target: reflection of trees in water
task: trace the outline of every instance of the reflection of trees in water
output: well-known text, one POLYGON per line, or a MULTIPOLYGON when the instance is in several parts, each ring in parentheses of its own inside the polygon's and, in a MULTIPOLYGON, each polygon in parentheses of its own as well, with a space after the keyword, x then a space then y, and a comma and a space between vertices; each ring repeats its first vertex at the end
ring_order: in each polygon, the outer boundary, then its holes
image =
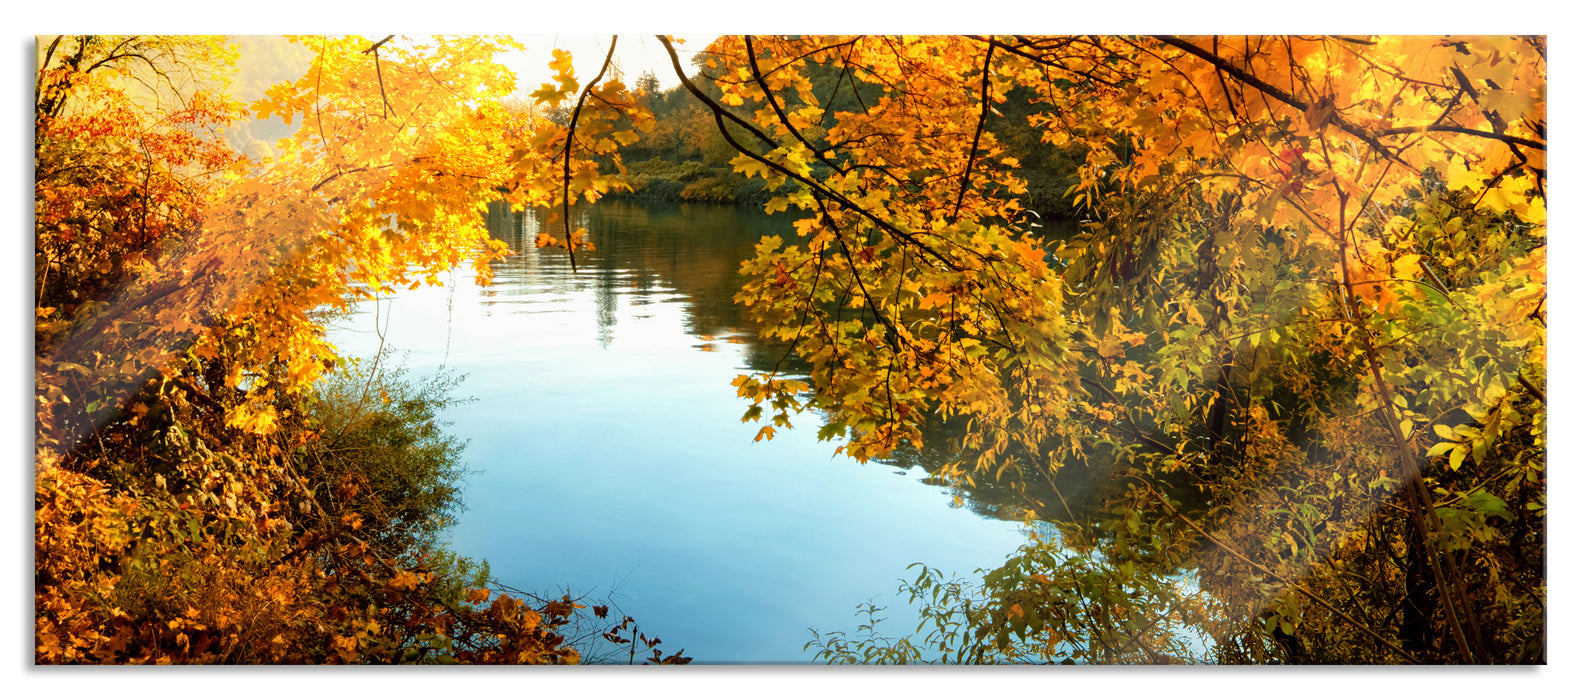
POLYGON ((485 219, 490 233, 519 254, 496 264, 496 277, 503 282, 513 274, 531 274, 530 288, 564 292, 586 288, 594 294, 601 347, 613 340, 620 296, 633 306, 646 305, 654 296, 675 295, 685 299, 685 333, 700 339, 699 349, 717 349, 717 343, 741 344, 747 368, 757 371, 779 370, 791 374, 805 373, 808 367, 781 345, 764 345, 733 300, 743 283, 738 269, 764 235, 791 236, 791 217, 766 215, 751 207, 605 200, 596 206, 574 209, 575 226, 587 227, 594 251, 578 251, 579 272, 573 273, 563 250, 534 250, 534 242, 543 218, 538 211, 513 212, 499 203, 490 206, 485 219))
POLYGON ((509 206, 502 202, 489 204, 485 217, 486 226, 491 236, 505 243, 514 251, 518 252, 524 249, 527 236, 528 216, 523 212, 512 211, 509 206))
POLYGON ((1021 522, 1030 511, 1035 520, 1084 521, 1093 518, 1116 486, 1108 470, 1094 467, 1100 460, 1066 463, 1053 473, 1041 466, 1045 460, 1013 449, 1011 453, 1024 471, 1019 474, 1009 470, 1001 480, 992 475, 974 474, 973 484, 952 484, 939 474, 953 461, 969 465, 976 455, 963 453, 958 442, 965 432, 965 422, 960 419, 944 420, 934 419, 921 426, 924 442, 921 448, 906 444, 879 462, 909 470, 917 468, 924 472, 923 482, 949 487, 962 505, 982 517, 1021 522))
POLYGON ((613 337, 613 327, 617 323, 616 308, 615 275, 614 270, 606 267, 599 267, 596 273, 595 295, 596 315, 598 330, 598 342, 601 349, 608 349, 613 337))
MULTIPOLYGON (((563 250, 533 250, 541 219, 537 212, 511 212, 499 203, 488 208, 487 220, 490 233, 519 253, 496 265, 496 279, 503 281, 515 274, 529 289, 558 291, 589 290, 594 294, 600 346, 607 346, 614 337, 618 306, 623 295, 632 306, 641 306, 656 296, 680 296, 686 304, 685 332, 700 340, 699 349, 709 349, 721 341, 740 345, 747 369, 805 376, 810 368, 783 345, 764 343, 748 325, 733 297, 744 284, 738 269, 764 235, 792 236, 789 216, 767 216, 750 207, 609 200, 574 210, 575 225, 587 228, 594 251, 578 251, 579 272, 573 273, 563 250)), ((1079 513, 1092 506, 1096 473, 1082 464, 1065 465, 1055 477, 978 478, 974 484, 955 487, 963 505, 981 516, 1019 522, 1029 510, 1039 519, 1070 519, 1066 506, 1079 513)), ((947 486, 935 476, 952 460, 966 460, 955 447, 964 427, 953 422, 935 421, 923 426, 924 446, 905 446, 880 462, 909 471, 919 467, 926 481, 947 486)), ((1022 456, 1026 468, 1037 461, 1022 456)))
POLYGON ((591 289, 598 297, 601 327, 614 323, 615 296, 628 295, 639 305, 655 294, 673 294, 684 297, 689 312, 685 331, 692 336, 734 337, 752 335, 732 298, 742 284, 737 270, 763 235, 790 233, 790 218, 766 216, 751 209, 706 205, 607 201, 574 210, 575 225, 587 228, 595 250, 578 252, 578 265, 584 272, 572 273, 563 250, 534 251, 534 241, 542 219, 537 211, 511 212, 502 204, 491 205, 486 218, 490 233, 520 254, 500 263, 496 270, 531 267, 535 275, 552 276, 556 289, 591 289))

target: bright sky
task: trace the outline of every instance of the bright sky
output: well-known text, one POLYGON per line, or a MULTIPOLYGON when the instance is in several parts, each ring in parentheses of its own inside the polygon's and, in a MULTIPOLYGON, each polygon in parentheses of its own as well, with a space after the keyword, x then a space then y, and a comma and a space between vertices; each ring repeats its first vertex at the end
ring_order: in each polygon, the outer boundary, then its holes
MULTIPOLYGON (((548 66, 555 48, 571 52, 577 77, 583 86, 597 74, 612 36, 587 33, 516 35, 525 50, 501 55, 498 60, 517 74, 517 94, 524 97, 553 79, 548 66)), ((242 47, 242 56, 239 62, 235 96, 246 103, 261 98, 267 88, 276 82, 295 79, 307 70, 312 52, 279 36, 236 36, 242 47)), ((646 71, 652 71, 664 89, 679 84, 668 54, 653 34, 625 34, 618 37, 613 63, 626 85, 631 86, 646 71)), ((253 156, 263 157, 273 153, 271 144, 293 130, 276 121, 254 121, 228 130, 234 148, 253 156)), ((691 59, 714 39, 713 35, 678 36, 677 49, 683 68, 690 77, 695 71, 691 59)), ((415 42, 421 42, 426 38, 421 35, 398 35, 415 42)), ((369 42, 377 41, 378 35, 368 34, 369 42)))
MULTIPOLYGON (((548 66, 555 48, 571 51, 577 76, 583 84, 596 75, 613 36, 618 36, 614 67, 620 69, 623 80, 630 86, 646 71, 652 71, 664 89, 678 84, 670 59, 663 46, 653 34, 621 34, 566 33, 515 35, 525 50, 501 55, 499 61, 517 73, 519 92, 526 95, 553 78, 548 66)), ((248 100, 257 99, 269 85, 277 81, 293 79, 306 69, 309 52, 278 37, 245 36, 238 38, 244 48, 244 55, 239 66, 242 98, 248 100)), ((691 59, 714 39, 714 35, 683 35, 677 37, 677 50, 684 69, 689 76, 695 71, 691 59)), ((420 43, 426 38, 422 35, 398 35, 420 43)), ((377 40, 380 35, 368 34, 370 42, 377 40)))
MULTIPOLYGON (((526 51, 503 56, 501 62, 516 72, 518 77, 518 91, 524 93, 534 91, 542 83, 551 81, 552 74, 547 67, 555 48, 571 51, 577 76, 584 84, 596 74, 613 35, 579 34, 539 35, 519 35, 514 37, 526 47, 526 51)), ((630 87, 645 71, 652 71, 664 89, 678 84, 670 59, 662 44, 651 34, 618 34, 614 63, 622 72, 622 80, 630 87)), ((693 73, 692 57, 707 46, 715 37, 707 35, 683 36, 684 42, 677 44, 678 54, 688 75, 693 73)))

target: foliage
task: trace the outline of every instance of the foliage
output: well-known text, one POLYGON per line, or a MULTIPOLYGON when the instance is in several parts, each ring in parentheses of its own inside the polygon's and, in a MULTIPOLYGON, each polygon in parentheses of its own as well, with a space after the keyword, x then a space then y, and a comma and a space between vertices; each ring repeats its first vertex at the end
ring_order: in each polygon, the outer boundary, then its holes
POLYGON ((333 486, 314 497, 318 508, 357 512, 370 534, 369 543, 390 552, 428 553, 438 544, 438 537, 464 506, 459 495, 465 471, 460 458, 466 444, 446 434, 438 415, 458 401, 449 397, 462 377, 440 373, 416 385, 404 378, 405 370, 388 366, 387 352, 371 361, 372 367, 362 372, 358 364, 317 384, 308 410, 317 437, 301 449, 300 471, 307 482, 333 486))
POLYGON ((866 620, 857 627, 858 638, 848 638, 845 632, 839 630, 823 635, 810 627, 815 638, 804 646, 804 650, 818 648, 814 658, 831 663, 880 665, 904 665, 921 660, 921 653, 911 642, 909 638, 892 638, 879 635, 876 628, 886 620, 879 616, 885 609, 870 602, 858 607, 858 615, 866 620))
POLYGON ((640 95, 639 102, 653 115, 653 128, 619 149, 622 158, 633 163, 625 179, 632 196, 670 201, 702 201, 720 203, 762 203, 770 197, 760 180, 743 176, 732 169, 730 160, 737 154, 717 129, 708 110, 696 101, 679 85, 662 92, 651 90, 640 95))
POLYGON ((736 380, 766 436, 803 407, 831 416, 820 435, 861 460, 923 443, 923 425, 942 416, 969 422, 948 478, 1052 485, 1055 500, 1028 503, 1035 515, 1072 531, 1062 545, 1085 560, 1017 558, 984 579, 984 599, 1019 604, 1022 614, 944 615, 975 632, 959 660, 988 660, 980 645, 1026 632, 1050 644, 1080 639, 1072 658, 1111 662, 1152 660, 1144 647, 1114 644, 1140 624, 1159 630, 1186 624, 1214 641, 1196 652, 1153 639, 1159 658, 1245 662, 1529 663, 1543 659, 1544 398, 1546 297, 1546 42, 1534 37, 800 37, 722 37, 708 51, 717 100, 676 72, 738 151, 737 170, 795 190, 765 207, 802 211, 795 240, 767 239, 743 269, 750 279, 739 298, 770 340, 787 343, 813 368, 807 382, 770 372, 736 380), (1025 167, 1000 141, 1027 138, 1023 128, 988 128, 1014 95, 1027 126, 1047 145, 1082 159, 1067 195, 1090 222, 1070 241, 1045 241, 1024 229, 1025 167), (1090 493, 1061 494, 1063 470, 1109 473, 1112 482, 1090 493), (847 105, 814 88, 817 72, 839 71, 847 105), (1198 587, 1185 607, 1166 584, 1185 575, 1198 587))
POLYGON ((536 243, 575 252, 589 245, 568 211, 645 178, 682 185, 651 159, 728 161, 734 173, 694 177, 679 195, 726 198, 761 186, 768 211, 799 211, 794 238, 766 238, 742 268, 748 280, 738 297, 771 345, 789 348, 810 372, 743 375, 734 384, 765 439, 807 407, 828 417, 820 435, 859 460, 922 447, 930 421, 964 426, 941 476, 965 487, 992 480, 1028 494, 1028 513, 1058 529, 971 586, 949 584, 927 569, 906 588, 936 627, 922 644, 878 636, 820 638, 826 660, 1159 662, 1532 663, 1545 660, 1547 41, 1536 37, 726 37, 714 42, 696 81, 671 57, 687 97, 605 79, 611 55, 586 84, 559 50, 529 109, 508 101, 515 78, 491 58, 515 43, 491 38, 299 37, 312 66, 246 109, 223 96, 233 52, 218 38, 63 37, 40 42, 35 109, 36 659, 42 662, 574 662, 560 629, 579 614, 573 598, 528 603, 466 583, 470 566, 427 546, 450 501, 454 446, 431 423, 443 397, 396 390, 363 413, 319 380, 344 365, 315 315, 471 262, 483 283, 503 247, 487 238, 479 212, 492 199, 559 212, 536 243), (229 150, 222 131, 246 114, 298 126, 256 162, 229 150), (1069 240, 1044 240, 1031 224, 1059 181, 1085 228, 1069 240), (1064 493, 1072 472, 1107 476, 1100 488, 1064 493), (629 178, 624 156, 650 164, 629 178))
POLYGON ((869 603, 857 608, 870 621, 858 628, 866 636, 852 641, 839 631, 819 636, 807 646, 820 648, 816 658, 831 663, 893 663, 982 664, 1173 663, 1200 655, 1206 640, 1191 633, 1190 623, 1202 595, 1181 577, 1136 576, 1134 567, 1112 565, 1098 552, 1074 552, 1057 542, 1035 538, 1000 567, 984 574, 978 583, 964 578, 945 578, 939 571, 918 563, 916 578, 902 581, 899 590, 922 617, 916 631, 928 630, 916 646, 911 637, 887 638, 873 633, 882 610, 869 603))
MULTIPOLYGON (((350 364, 325 341, 319 315, 399 285, 437 284, 439 273, 471 260, 486 281, 489 261, 505 251, 488 237, 479 212, 502 191, 518 206, 597 198, 612 182, 589 167, 586 155, 613 152, 624 89, 614 82, 588 86, 601 103, 574 132, 505 105, 515 78, 491 58, 513 42, 493 39, 297 38, 314 55, 306 75, 277 85, 247 110, 223 97, 235 52, 220 38, 87 36, 41 39, 35 113, 36 305, 35 660, 40 663, 569 663, 580 657, 560 632, 582 605, 567 597, 528 604, 484 585, 487 569, 438 547, 435 536, 456 507, 459 447, 435 419, 447 402, 445 381, 416 386, 386 371, 319 381, 350 364), (223 129, 245 114, 301 125, 259 162, 237 155, 223 140, 223 129)), ((579 86, 566 58, 559 58, 557 85, 540 92, 552 104, 579 86)), ((574 249, 575 233, 557 241, 574 249)))

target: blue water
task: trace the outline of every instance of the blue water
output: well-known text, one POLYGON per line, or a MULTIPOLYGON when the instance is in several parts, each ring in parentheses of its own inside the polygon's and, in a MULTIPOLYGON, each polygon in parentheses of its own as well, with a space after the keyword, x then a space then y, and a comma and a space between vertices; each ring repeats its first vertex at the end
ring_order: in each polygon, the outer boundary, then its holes
MULTIPOLYGON (((833 456, 834 444, 817 442, 818 416, 805 413, 770 441, 752 442, 759 426, 739 422, 747 404, 735 396, 732 378, 781 354, 758 346, 730 303, 736 266, 761 234, 790 232, 789 222, 736 208, 603 203, 582 215, 599 249, 578 254, 578 272, 572 273, 564 251, 526 249, 497 267, 493 285, 479 289, 462 269, 445 285, 400 292, 335 322, 332 337, 347 354, 371 355, 382 343, 400 353, 414 375, 445 367, 467 374, 456 393, 478 399, 447 412, 453 434, 468 440, 464 511, 449 535, 458 554, 488 559, 495 578, 519 589, 606 598, 670 652, 683 648, 698 663, 807 663, 810 629, 854 631, 856 606, 870 600, 890 608, 890 635, 910 634, 917 623, 905 601, 894 599, 897 583, 914 561, 960 575, 999 564, 1026 539, 1016 523, 987 518, 955 504, 946 489, 923 483, 923 471, 833 456)), ((531 235, 535 220, 513 223, 531 235)))

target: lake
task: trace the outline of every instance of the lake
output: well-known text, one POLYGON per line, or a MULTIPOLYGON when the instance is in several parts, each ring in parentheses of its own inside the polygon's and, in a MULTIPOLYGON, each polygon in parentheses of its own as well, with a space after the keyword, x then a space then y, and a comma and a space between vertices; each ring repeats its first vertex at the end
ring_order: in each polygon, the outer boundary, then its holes
POLYGON ((855 606, 870 601, 888 607, 890 636, 912 633, 917 618, 895 589, 913 562, 964 575, 998 565, 1026 539, 1019 518, 929 483, 916 458, 863 464, 833 453, 836 444, 816 441, 819 416, 805 413, 769 441, 753 443, 759 425, 740 422, 748 403, 735 395, 732 378, 779 362, 785 349, 762 346, 730 298, 741 284, 736 270, 764 234, 793 238, 790 216, 765 216, 757 208, 606 200, 575 215, 597 249, 578 252, 575 274, 564 250, 531 248, 539 219, 494 208, 489 215, 490 231, 519 253, 497 264, 491 286, 476 287, 470 270, 457 270, 444 286, 401 291, 335 321, 330 336, 348 356, 371 356, 383 343, 398 352, 415 378, 443 367, 466 374, 456 394, 477 399, 447 411, 452 433, 468 441, 464 510, 449 535, 456 553, 489 561, 495 579, 522 590, 606 598, 670 653, 683 648, 695 663, 808 663, 810 629, 856 631, 855 606))

